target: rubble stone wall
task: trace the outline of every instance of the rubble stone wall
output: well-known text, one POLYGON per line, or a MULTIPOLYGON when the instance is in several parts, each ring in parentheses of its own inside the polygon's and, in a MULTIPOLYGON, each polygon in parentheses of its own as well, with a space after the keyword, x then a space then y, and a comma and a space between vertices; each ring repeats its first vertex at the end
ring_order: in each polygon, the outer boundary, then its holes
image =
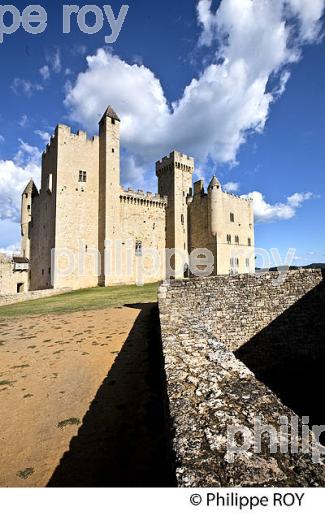
POLYGON ((171 424, 171 430, 178 485, 186 487, 215 486, 219 487, 266 486, 292 487, 325 485, 325 472, 323 466, 312 461, 312 445, 316 449, 315 438, 310 434, 310 453, 301 453, 301 438, 302 424, 299 417, 281 402, 271 390, 258 380, 254 375, 232 352, 246 341, 313 290, 323 289, 323 273, 319 270, 312 271, 302 270, 287 273, 287 277, 277 284, 279 273, 268 273, 262 276, 219 277, 186 281, 176 281, 170 285, 161 285, 159 292, 159 307, 164 358, 171 424), (246 452, 232 455, 229 449, 229 428, 236 426, 245 427, 249 440, 253 440, 257 421, 275 428, 279 441, 282 437, 280 427, 280 418, 288 418, 290 434, 292 424, 298 428, 298 453, 294 453, 294 443, 289 435, 287 453, 280 453, 279 445, 275 453, 271 453, 268 435, 264 435, 260 451, 255 453, 252 441, 246 452))

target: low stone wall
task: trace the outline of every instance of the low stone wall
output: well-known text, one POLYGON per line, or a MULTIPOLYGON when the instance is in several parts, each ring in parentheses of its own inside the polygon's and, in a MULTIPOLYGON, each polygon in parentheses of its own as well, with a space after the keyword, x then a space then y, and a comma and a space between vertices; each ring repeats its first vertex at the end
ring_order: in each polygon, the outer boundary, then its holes
MULTIPOLYGON (((273 272, 255 275, 223 276, 172 282, 168 289, 165 300, 166 304, 172 306, 175 317, 170 317, 174 321, 185 316, 187 320, 195 319, 199 317, 206 329, 212 332, 229 350, 235 350, 245 343, 307 294, 321 284, 324 275, 322 270, 308 270, 303 269, 284 273, 273 272)), ((306 314, 306 308, 302 308, 300 319, 309 324, 310 316, 306 314)))
POLYGON ((71 288, 67 288, 63 289, 50 289, 35 291, 24 293, 18 294, 4 295, 0 295, 0 306, 8 305, 18 303, 25 301, 37 299, 44 298, 68 292, 71 292, 71 288))
MULTIPOLYGON (((325 486, 325 471, 323 466, 313 462, 311 449, 308 453, 301 453, 302 424, 299 418, 237 358, 233 352, 281 315, 315 292, 324 297, 323 272, 302 270, 287 273, 287 277, 280 286, 277 273, 268 273, 260 276, 217 277, 205 279, 173 282, 170 286, 161 285, 159 292, 159 307, 173 443, 176 460, 176 470, 178 485, 187 487, 218 486, 325 486), (258 453, 254 452, 253 441, 258 419, 265 425, 274 427, 278 434, 278 440, 288 441, 287 453, 281 453, 279 447, 274 454, 270 452, 269 437, 265 433, 258 453), (245 452, 232 455, 227 437, 233 426, 244 427, 251 442, 245 452), (285 419, 298 428, 298 453, 294 453, 296 444, 286 437, 280 427, 280 421, 285 419)), ((315 437, 310 433, 310 446, 316 450, 315 437)), ((299 309, 293 316, 298 319, 304 312, 299 309)))

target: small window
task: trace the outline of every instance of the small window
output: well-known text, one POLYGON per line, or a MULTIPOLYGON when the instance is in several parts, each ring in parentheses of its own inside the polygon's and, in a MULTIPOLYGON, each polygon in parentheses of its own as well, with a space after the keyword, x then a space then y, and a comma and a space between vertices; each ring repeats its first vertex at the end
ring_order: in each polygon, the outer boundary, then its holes
POLYGON ((113 147, 112 149, 112 153, 114 154, 115 153, 115 149, 113 147))
POLYGON ((115 119, 112 118, 111 121, 112 125, 115 125, 115 119))
POLYGON ((230 244, 231 244, 232 240, 231 239, 231 235, 228 234, 227 237, 227 243, 230 244))
POLYGON ((27 205, 27 209, 30 210, 31 208, 31 206, 29 205, 27 205))
POLYGON ((89 246, 85 245, 85 250, 86 254, 88 251, 88 247, 89 246))
POLYGON ((239 236, 235 236, 235 242, 238 246, 239 244, 239 236))
POLYGON ((251 246, 252 244, 251 238, 248 238, 248 246, 251 246))
POLYGON ((250 266, 250 262, 249 258, 246 258, 246 267, 249 268, 250 266))
POLYGON ((235 218, 234 213, 230 213, 230 222, 234 223, 235 222, 235 218))
POLYGON ((80 169, 79 174, 79 182, 86 182, 87 180, 87 172, 85 171, 81 171, 80 169))
POLYGON ((44 269, 42 269, 42 277, 44 274, 44 269))
POLYGON ((181 222, 183 226, 184 224, 184 216, 182 213, 181 218, 181 222))
POLYGON ((239 266, 239 258, 236 258, 236 264, 238 268, 239 266))
POLYGON ((51 268, 49 266, 48 271, 49 276, 51 273, 51 268))
POLYGON ((135 255, 140 257, 141 255, 142 257, 142 241, 137 240, 135 246, 135 255))

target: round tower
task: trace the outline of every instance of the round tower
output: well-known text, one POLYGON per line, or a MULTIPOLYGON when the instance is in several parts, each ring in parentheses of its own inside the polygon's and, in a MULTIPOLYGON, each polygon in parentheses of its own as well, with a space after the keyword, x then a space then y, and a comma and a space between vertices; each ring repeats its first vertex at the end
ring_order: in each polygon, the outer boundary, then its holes
POLYGON ((217 178, 213 176, 209 185, 208 190, 208 201, 209 221, 210 231, 213 236, 217 237, 218 228, 218 224, 220 221, 218 217, 218 213, 221 209, 220 200, 222 192, 221 185, 217 178))

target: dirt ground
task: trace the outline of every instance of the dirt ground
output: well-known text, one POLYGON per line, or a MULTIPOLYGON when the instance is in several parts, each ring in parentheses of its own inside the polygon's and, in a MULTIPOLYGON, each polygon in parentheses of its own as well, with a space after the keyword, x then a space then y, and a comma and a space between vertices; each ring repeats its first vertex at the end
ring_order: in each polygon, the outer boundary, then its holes
POLYGON ((69 450, 70 441, 76 435, 97 392, 123 346, 140 313, 138 308, 123 307, 73 313, 0 320, 0 486, 46 486, 58 465, 64 453, 69 450))

